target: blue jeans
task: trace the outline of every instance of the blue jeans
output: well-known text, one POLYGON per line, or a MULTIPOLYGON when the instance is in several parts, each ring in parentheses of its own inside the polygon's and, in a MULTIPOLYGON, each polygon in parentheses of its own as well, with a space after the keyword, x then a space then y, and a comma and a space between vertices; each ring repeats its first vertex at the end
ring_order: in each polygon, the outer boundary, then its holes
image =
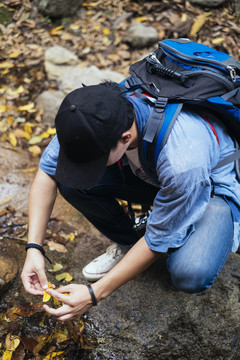
MULTIPOLYGON (((203 216, 195 225, 195 230, 184 245, 176 249, 170 249, 168 253, 167 266, 174 284, 176 288, 189 293, 200 292, 210 287, 221 270, 231 250, 233 239, 233 223, 231 211, 229 206, 225 200, 218 196, 211 198, 211 199, 208 207, 203 216)), ((104 176, 98 184, 92 188, 87 190, 81 190, 69 188, 60 184, 58 185, 61 195, 80 212, 103 234, 111 240, 123 246, 130 246, 137 242, 139 238, 137 234, 133 229, 131 220, 115 198, 126 199, 126 192, 118 164, 114 164, 106 169, 104 176)), ((139 203, 145 205, 152 205, 154 199, 159 189, 141 180, 133 174, 129 167, 124 167, 125 181, 130 198, 133 203, 139 203)))

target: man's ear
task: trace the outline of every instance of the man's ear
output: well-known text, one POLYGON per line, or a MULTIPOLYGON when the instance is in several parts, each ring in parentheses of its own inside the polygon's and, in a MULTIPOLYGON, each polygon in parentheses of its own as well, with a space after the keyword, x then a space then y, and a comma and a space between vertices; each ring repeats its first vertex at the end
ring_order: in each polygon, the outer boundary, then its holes
POLYGON ((130 131, 126 131, 122 134, 121 139, 121 141, 125 144, 129 142, 130 141, 132 136, 130 131))

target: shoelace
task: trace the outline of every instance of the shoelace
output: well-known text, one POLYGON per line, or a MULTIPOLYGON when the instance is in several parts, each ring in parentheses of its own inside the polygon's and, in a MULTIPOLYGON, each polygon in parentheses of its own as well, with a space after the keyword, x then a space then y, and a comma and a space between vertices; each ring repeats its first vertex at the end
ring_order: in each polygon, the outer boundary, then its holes
POLYGON ((110 246, 106 249, 106 252, 107 254, 112 256, 115 257, 119 254, 121 254, 122 251, 121 250, 116 244, 114 244, 110 246))

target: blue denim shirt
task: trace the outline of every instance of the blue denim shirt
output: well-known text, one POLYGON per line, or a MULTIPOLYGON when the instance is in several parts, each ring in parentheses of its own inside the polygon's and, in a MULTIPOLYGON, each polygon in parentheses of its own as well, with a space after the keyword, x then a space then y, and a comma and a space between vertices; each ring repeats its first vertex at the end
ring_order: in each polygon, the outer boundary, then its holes
MULTIPOLYGON (((209 124, 198 115, 186 110, 182 110, 175 123, 166 144, 158 157, 157 168, 159 190, 154 201, 153 210, 148 220, 145 236, 146 241, 150 249, 160 252, 165 252, 170 248, 175 248, 183 245, 194 230, 194 225, 202 216, 209 202, 212 189, 210 176, 215 184, 215 194, 224 196, 230 205, 234 220, 234 239, 232 251, 237 251, 239 244, 240 192, 240 185, 237 181, 233 162, 212 172, 212 169, 222 158, 235 151, 234 144, 232 140, 218 123, 212 122, 218 136, 219 144, 209 124)), ((56 135, 44 152, 40 161, 40 169, 51 175, 55 175, 59 149, 59 145, 56 135)), ((134 105, 138 129, 140 135, 152 108, 139 99, 130 98, 134 105)))

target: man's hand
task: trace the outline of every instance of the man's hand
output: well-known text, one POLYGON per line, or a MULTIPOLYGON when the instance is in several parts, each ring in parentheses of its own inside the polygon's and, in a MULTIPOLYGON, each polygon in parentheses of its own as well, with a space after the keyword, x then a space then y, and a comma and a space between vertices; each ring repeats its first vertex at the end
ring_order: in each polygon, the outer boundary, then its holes
POLYGON ((21 278, 26 291, 33 295, 43 295, 44 290, 48 288, 48 281, 45 272, 45 267, 44 258, 42 254, 36 249, 32 248, 27 250, 27 255, 26 260, 22 271, 21 278))
POLYGON ((86 312, 86 311, 92 307, 92 302, 90 294, 88 289, 86 285, 73 284, 55 289, 57 290, 51 289, 47 289, 47 293, 54 297, 56 299, 63 303, 63 305, 56 309, 52 308, 45 304, 43 307, 46 312, 53 316, 58 320, 62 321, 66 321, 71 319, 74 317, 79 316, 86 312))

